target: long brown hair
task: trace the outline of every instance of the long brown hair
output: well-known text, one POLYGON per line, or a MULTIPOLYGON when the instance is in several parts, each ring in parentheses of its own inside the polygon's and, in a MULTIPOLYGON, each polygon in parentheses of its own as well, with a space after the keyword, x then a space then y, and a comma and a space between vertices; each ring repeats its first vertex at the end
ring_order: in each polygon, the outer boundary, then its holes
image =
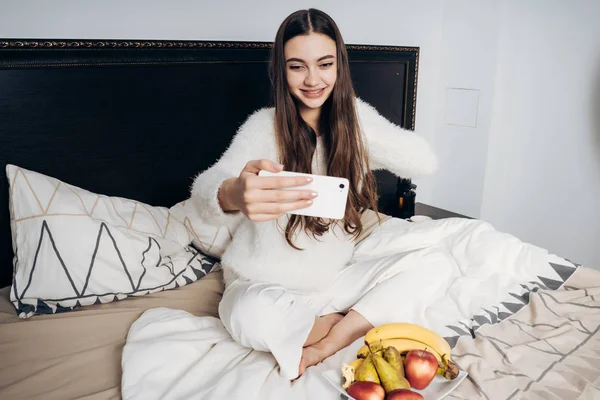
MULTIPOLYGON (((301 173, 311 173, 312 158, 316 147, 316 137, 314 132, 300 116, 299 110, 287 84, 284 48, 287 41, 299 35, 306 35, 313 32, 326 35, 336 42, 337 78, 331 94, 322 106, 318 129, 324 140, 328 176, 345 177, 350 182, 349 195, 344 218, 344 230, 355 237, 362 232, 361 216, 368 207, 377 212, 377 195, 374 177, 369 167, 367 152, 361 135, 355 107, 355 94, 351 79, 347 50, 339 30, 332 18, 324 12, 314 9, 295 11, 285 19, 278 30, 271 53, 270 72, 275 108, 275 128, 280 158, 279 162, 283 164, 286 170, 301 173)), ((301 226, 315 237, 322 235, 329 230, 331 222, 320 218, 291 215, 285 230, 286 242, 296 249, 300 249, 291 242, 297 229, 301 226)))

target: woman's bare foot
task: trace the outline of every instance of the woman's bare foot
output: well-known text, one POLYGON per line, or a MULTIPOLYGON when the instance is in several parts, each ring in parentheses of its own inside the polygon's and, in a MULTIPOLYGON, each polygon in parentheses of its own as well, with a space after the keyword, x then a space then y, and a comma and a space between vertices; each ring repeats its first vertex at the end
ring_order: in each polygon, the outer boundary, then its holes
POLYGON ((315 322, 311 331, 308 336, 306 341, 303 347, 310 346, 322 340, 329 333, 333 326, 339 322, 344 316, 339 313, 333 313, 318 317, 315 318, 315 322))
POLYGON ((304 347, 299 368, 299 376, 303 374, 308 367, 318 364, 322 361, 366 334, 374 326, 360 314, 354 310, 350 310, 340 321, 333 325, 329 332, 321 340, 314 344, 304 347))
POLYGON ((302 356, 299 368, 299 375, 302 375, 307 368, 314 365, 318 364, 330 355, 329 344, 327 340, 323 340, 315 344, 303 348, 302 356))

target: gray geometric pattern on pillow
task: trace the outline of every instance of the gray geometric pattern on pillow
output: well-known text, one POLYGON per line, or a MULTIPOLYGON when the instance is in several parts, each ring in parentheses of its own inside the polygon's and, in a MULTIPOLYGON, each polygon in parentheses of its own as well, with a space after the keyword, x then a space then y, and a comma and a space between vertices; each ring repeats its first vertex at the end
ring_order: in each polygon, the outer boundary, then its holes
POLYGON ((70 274, 69 267, 63 260, 60 251, 57 247, 51 231, 46 220, 43 220, 33 265, 27 282, 22 291, 17 285, 17 281, 13 280, 12 290, 17 301, 17 310, 19 314, 50 314, 69 311, 81 306, 79 299, 88 298, 95 298, 94 304, 98 304, 121 300, 131 296, 138 296, 181 286, 177 280, 184 279, 185 284, 189 284, 203 277, 212 271, 220 268, 219 260, 200 251, 191 246, 184 247, 184 251, 190 255, 185 268, 175 273, 171 256, 160 257, 158 262, 154 265, 146 265, 144 255, 154 248, 161 249, 159 244, 153 237, 148 237, 148 247, 142 255, 142 261, 141 265, 143 272, 137 280, 133 280, 126 263, 121 256, 119 245, 115 240, 107 224, 101 223, 96 241, 96 245, 89 266, 85 283, 82 288, 76 287, 70 274), (74 292, 74 296, 55 299, 38 299, 36 305, 22 303, 20 299, 24 298, 31 283, 35 277, 39 251, 45 240, 50 242, 53 251, 62 267, 63 278, 68 280, 74 292), (131 284, 131 291, 115 293, 97 293, 89 292, 88 287, 89 280, 92 273, 100 244, 105 242, 107 238, 121 261, 121 265, 131 284), (166 268, 172 276, 171 280, 159 286, 147 287, 143 285, 143 277, 150 268, 166 268), (71 301, 78 300, 72 307, 61 306, 59 302, 71 301))

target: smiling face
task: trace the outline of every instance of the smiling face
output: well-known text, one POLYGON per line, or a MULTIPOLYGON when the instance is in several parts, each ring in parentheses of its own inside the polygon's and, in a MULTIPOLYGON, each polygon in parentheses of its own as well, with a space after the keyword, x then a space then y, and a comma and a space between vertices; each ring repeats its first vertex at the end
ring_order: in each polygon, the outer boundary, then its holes
POLYGON ((310 33, 306 35, 300 35, 291 39, 285 44, 284 49, 286 64, 286 76, 289 89, 294 98, 298 101, 298 108, 304 109, 318 110, 330 96, 336 83, 337 75, 336 42, 326 35, 318 33, 310 33))

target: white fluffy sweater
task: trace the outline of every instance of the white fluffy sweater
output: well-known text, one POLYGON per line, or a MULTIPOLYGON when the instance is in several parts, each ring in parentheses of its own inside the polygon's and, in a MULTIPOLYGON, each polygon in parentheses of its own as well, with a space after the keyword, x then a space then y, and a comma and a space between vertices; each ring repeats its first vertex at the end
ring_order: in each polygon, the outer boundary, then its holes
MULTIPOLYGON (((343 224, 333 225, 328 232, 316 240, 298 229, 293 243, 304 251, 298 251, 288 245, 283 233, 289 217, 283 216, 276 221, 262 222, 252 222, 241 213, 224 213, 219 204, 217 194, 222 183, 227 179, 238 176, 248 160, 263 159, 279 161, 274 128, 274 108, 264 108, 253 113, 240 128, 222 157, 211 167, 198 175, 193 183, 191 196, 202 218, 213 224, 235 226, 233 240, 222 256, 222 262, 226 284, 237 277, 252 281, 278 284, 292 291, 307 293, 321 291, 330 286, 339 270, 345 266, 352 257, 354 244, 350 235, 343 231, 343 224)), ((428 143, 414 132, 404 130, 381 116, 372 106, 357 98, 357 112, 362 134, 366 140, 370 166, 373 170, 386 169, 398 176, 415 178, 433 173, 437 167, 437 160, 428 143)), ((322 148, 318 143, 313 165, 313 173, 323 173, 325 155, 319 154, 322 148)))

